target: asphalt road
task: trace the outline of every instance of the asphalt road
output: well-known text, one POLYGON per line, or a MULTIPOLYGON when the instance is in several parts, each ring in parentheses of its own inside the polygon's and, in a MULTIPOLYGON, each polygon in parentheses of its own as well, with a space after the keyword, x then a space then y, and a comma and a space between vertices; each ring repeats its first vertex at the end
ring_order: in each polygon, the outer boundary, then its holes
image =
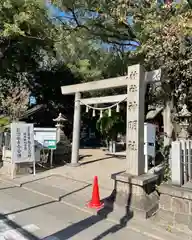
POLYGON ((90 216, 89 214, 69 206, 63 203, 53 201, 49 198, 29 191, 22 188, 11 186, 10 184, 0 183, 0 240, 42 240, 63 240, 67 239, 76 240, 90 240, 111 239, 109 240, 123 239, 152 240, 152 239, 139 233, 120 226, 98 216, 90 216))

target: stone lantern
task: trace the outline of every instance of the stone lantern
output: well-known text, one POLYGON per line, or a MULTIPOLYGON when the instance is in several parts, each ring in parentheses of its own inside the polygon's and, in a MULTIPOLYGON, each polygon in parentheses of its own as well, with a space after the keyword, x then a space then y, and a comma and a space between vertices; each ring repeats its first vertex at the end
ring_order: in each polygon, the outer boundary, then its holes
POLYGON ((52 120, 55 122, 56 122, 55 128, 56 126, 57 130, 57 134, 56 139, 57 137, 57 142, 60 142, 61 138, 64 133, 62 129, 64 126, 64 122, 68 121, 67 120, 67 119, 63 117, 61 113, 58 114, 60 115, 56 118, 52 120))
POLYGON ((184 104, 182 109, 176 116, 179 121, 179 126, 180 124, 181 129, 180 133, 178 135, 178 139, 188 139, 189 137, 189 129, 190 121, 192 114, 188 111, 187 106, 188 105, 184 104))
POLYGON ((54 122, 56 122, 56 125, 55 125, 57 129, 56 132, 57 146, 55 151, 54 152, 54 162, 57 163, 61 164, 67 162, 69 162, 71 157, 71 144, 69 140, 65 134, 63 130, 64 124, 64 122, 67 122, 67 120, 60 112, 59 115, 57 118, 53 119, 54 122))

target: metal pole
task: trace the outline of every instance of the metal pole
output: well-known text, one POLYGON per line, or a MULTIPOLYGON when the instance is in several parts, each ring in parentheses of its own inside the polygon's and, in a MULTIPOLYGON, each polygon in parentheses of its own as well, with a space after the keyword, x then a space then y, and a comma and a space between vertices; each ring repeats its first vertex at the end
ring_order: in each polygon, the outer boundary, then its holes
POLYGON ((74 114, 73 127, 73 132, 72 149, 71 163, 70 165, 75 167, 78 166, 79 166, 78 159, 79 161, 79 152, 80 134, 80 125, 81 119, 80 112, 81 108, 80 103, 81 94, 78 92, 76 93, 75 94, 74 114))
POLYGON ((50 168, 54 167, 53 166, 53 149, 51 149, 50 163, 50 168))

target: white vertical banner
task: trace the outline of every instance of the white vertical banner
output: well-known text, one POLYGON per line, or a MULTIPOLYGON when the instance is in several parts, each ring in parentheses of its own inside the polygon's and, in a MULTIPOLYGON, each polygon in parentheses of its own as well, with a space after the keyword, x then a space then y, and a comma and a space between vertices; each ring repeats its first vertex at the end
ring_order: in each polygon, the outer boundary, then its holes
POLYGON ((31 162, 35 162, 35 157, 34 138, 34 128, 33 124, 29 124, 23 123, 17 122, 19 123, 11 123, 11 153, 12 163, 18 163, 31 162))

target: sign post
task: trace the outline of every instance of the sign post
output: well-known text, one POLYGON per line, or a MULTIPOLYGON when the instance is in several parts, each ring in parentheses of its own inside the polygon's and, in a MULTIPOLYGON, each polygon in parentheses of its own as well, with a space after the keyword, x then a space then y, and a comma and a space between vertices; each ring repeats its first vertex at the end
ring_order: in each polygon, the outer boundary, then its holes
POLYGON ((34 135, 33 124, 29 124, 18 122, 13 122, 15 123, 11 123, 11 156, 13 168, 12 169, 12 178, 14 178, 14 165, 18 163, 22 163, 29 162, 33 163, 33 170, 34 176, 36 172, 35 169, 35 158, 34 139, 34 135))
POLYGON ((49 140, 44 140, 44 146, 49 149, 51 150, 50 165, 51 169, 53 165, 53 152, 56 148, 57 141, 55 140, 51 140, 53 139, 49 140))

